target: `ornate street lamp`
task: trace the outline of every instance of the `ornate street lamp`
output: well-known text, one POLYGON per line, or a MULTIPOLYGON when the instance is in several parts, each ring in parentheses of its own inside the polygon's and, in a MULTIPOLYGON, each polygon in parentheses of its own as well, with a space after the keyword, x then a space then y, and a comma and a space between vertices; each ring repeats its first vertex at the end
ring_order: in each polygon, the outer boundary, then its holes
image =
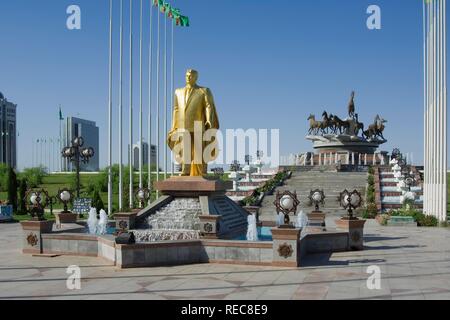
POLYGON ((401 157, 398 161, 398 165, 403 168, 404 167, 406 166, 406 161, 402 158, 401 157))
POLYGON ((283 212, 284 216, 284 225, 280 226, 282 228, 294 228, 290 223, 290 219, 289 214, 292 213, 296 216, 298 205, 299 207, 300 202, 298 199, 296 191, 293 193, 289 191, 279 192, 278 190, 274 204, 277 210, 277 215, 283 212))
POLYGON ((353 210, 359 208, 362 204, 362 197, 360 193, 356 190, 352 191, 354 192, 349 192, 348 190, 344 190, 344 191, 340 193, 340 201, 341 205, 343 208, 348 210, 348 215, 347 219, 349 220, 353 220, 358 219, 353 217, 353 210))
POLYGON ((408 172, 402 177, 404 177, 404 181, 407 188, 408 186, 408 191, 411 191, 411 187, 413 187, 415 185, 416 181, 414 173, 411 171, 412 172, 408 172))
POLYGON ((230 171, 233 172, 237 172, 241 171, 242 167, 241 169, 240 163, 236 160, 232 162, 230 166, 230 171))
POLYGON ((77 191, 77 198, 81 197, 80 196, 80 162, 84 163, 84 164, 88 163, 95 153, 93 147, 83 148, 84 143, 84 139, 81 137, 74 138, 70 147, 65 147, 62 151, 62 156, 75 164, 76 168, 77 191))
POLYGON ((135 195, 136 198, 139 202, 141 206, 141 208, 144 208, 146 203, 150 197, 150 190, 147 188, 142 188, 138 190, 137 191, 135 195))
POLYGON ((68 204, 72 202, 73 198, 73 194, 72 193, 69 189, 65 188, 59 190, 57 196, 58 200, 64 205, 64 209, 63 213, 70 213, 68 210, 68 204))
POLYGON ((310 194, 308 197, 310 201, 310 203, 315 205, 315 211, 318 212, 320 211, 320 207, 319 206, 320 204, 324 205, 325 195, 323 190, 315 189, 317 190, 312 190, 311 189, 310 194))
POLYGON ((393 159, 397 159, 397 160, 401 157, 401 153, 399 149, 398 148, 394 148, 392 152, 391 157, 393 159))
POLYGON ((28 210, 34 221, 45 221, 44 212, 45 214, 45 208, 48 204, 50 198, 47 191, 43 189, 35 190, 29 189, 26 194, 25 200, 27 203, 28 210))

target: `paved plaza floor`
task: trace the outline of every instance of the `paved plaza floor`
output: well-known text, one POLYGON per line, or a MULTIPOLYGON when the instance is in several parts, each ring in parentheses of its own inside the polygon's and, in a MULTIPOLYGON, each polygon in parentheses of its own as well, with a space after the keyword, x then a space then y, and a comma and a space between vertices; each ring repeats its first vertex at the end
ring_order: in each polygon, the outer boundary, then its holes
POLYGON ((337 253, 330 256, 321 254, 308 256, 302 268, 296 269, 227 265, 204 264, 173 267, 120 270, 100 259, 93 258, 60 256, 52 258, 36 257, 21 254, 21 230, 19 224, 0 224, 0 299, 239 299, 253 300, 266 299, 274 300, 305 299, 450 299, 450 230, 439 228, 406 228, 382 227, 370 220, 365 227, 365 251, 337 253), (66 282, 68 276, 65 269, 70 265, 80 265, 82 274, 81 290, 72 291, 67 289, 66 282), (368 266, 377 265, 381 271, 381 288, 373 290, 367 288, 368 266))

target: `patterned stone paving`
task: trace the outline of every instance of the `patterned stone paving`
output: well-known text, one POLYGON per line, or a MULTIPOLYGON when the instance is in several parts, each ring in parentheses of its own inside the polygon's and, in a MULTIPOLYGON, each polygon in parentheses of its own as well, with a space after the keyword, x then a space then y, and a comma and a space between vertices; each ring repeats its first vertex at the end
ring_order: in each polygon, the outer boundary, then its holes
POLYGON ((251 300, 270 299, 274 300, 305 299, 450 299, 450 230, 435 228, 406 228, 382 227, 371 221, 367 223, 365 239, 366 250, 358 252, 347 252, 330 255, 323 254, 309 256, 304 262, 304 267, 297 269, 208 264, 158 268, 119 270, 101 259, 80 257, 63 257, 47 258, 22 255, 20 251, 20 240, 21 232, 19 224, 0 224, 0 299, 224 299, 251 300), (78 291, 69 291, 66 286, 66 268, 70 265, 80 265, 82 272, 82 288, 78 291), (378 265, 382 273, 381 290, 368 290, 366 283, 368 276, 367 267, 371 265, 378 265))

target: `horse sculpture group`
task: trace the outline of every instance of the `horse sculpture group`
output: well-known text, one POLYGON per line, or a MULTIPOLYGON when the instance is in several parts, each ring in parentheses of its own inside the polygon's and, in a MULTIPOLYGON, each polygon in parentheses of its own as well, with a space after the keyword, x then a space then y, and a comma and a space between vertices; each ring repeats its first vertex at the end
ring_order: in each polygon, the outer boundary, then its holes
POLYGON ((366 139, 373 139, 380 138, 385 140, 383 134, 385 127, 386 120, 377 115, 373 124, 370 125, 367 130, 364 130, 364 124, 358 121, 358 114, 355 114, 355 119, 343 120, 335 115, 329 114, 325 111, 322 115, 322 121, 317 121, 312 113, 308 118, 310 127, 308 134, 310 135, 327 134, 348 134, 354 136, 358 136, 361 132, 363 137, 366 139))
POLYGON ((364 123, 359 122, 358 115, 355 111, 355 105, 354 100, 355 94, 353 91, 348 106, 348 112, 349 118, 345 120, 340 119, 337 115, 328 114, 325 110, 322 115, 322 121, 316 120, 314 115, 311 114, 308 118, 310 127, 309 131, 309 135, 328 134, 346 134, 358 137, 361 131, 363 138, 373 140, 379 138, 384 140, 383 133, 386 121, 378 115, 376 117, 373 124, 368 127, 367 130, 364 130, 364 123))

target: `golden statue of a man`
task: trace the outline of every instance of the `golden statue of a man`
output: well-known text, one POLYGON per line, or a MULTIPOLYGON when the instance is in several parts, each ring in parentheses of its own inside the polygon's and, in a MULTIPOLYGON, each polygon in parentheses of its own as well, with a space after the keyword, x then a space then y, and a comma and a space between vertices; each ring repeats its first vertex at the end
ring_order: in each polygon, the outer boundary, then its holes
POLYGON ((201 87, 197 85, 198 75, 197 71, 191 69, 186 72, 186 87, 175 90, 172 128, 168 135, 168 144, 170 148, 174 153, 176 161, 182 165, 182 176, 203 176, 207 174, 207 163, 216 159, 218 155, 217 144, 215 134, 219 128, 219 122, 212 93, 208 88, 201 87))

